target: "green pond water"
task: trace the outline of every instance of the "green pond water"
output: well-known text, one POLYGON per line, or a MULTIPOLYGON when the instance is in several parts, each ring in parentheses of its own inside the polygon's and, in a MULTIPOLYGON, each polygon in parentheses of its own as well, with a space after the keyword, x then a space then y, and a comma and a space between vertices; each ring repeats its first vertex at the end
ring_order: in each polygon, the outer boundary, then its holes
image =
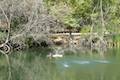
MULTIPOLYGON (((20 52, 16 52, 10 55, 9 55, 11 72, 11 80, 120 80, 120 50, 118 49, 114 49, 110 50, 104 54, 105 55, 101 57, 99 53, 93 53, 93 55, 90 55, 89 52, 85 53, 84 54, 80 52, 76 54, 70 55, 66 55, 62 58, 50 59, 45 57, 45 54, 49 52, 50 51, 43 51, 42 49, 40 50, 34 50, 36 51, 31 50, 20 52)), ((0 55, 0 80, 8 80, 9 73, 8 70, 8 64, 5 56, 4 55, 0 55)))

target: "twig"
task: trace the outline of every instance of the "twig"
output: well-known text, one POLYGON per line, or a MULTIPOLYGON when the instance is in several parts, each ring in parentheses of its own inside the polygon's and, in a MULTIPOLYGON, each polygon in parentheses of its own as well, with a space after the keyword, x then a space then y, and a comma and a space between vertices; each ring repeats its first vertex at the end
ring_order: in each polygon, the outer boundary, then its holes
MULTIPOLYGON (((1 5, 0 8, 2 11, 2 12, 6 19, 8 24, 8 32, 7 36, 6 41, 2 44, 0 46, 1 47, 5 46, 6 43, 8 43, 10 35, 10 21, 5 13, 6 12, 2 9, 1 5)), ((8 80, 11 80, 11 69, 9 56, 3 51, 1 49, 0 52, 4 55, 5 55, 8 65, 8 69, 9 75, 8 76, 8 80)))
POLYGON ((8 32, 7 37, 5 43, 8 43, 10 35, 10 21, 5 13, 6 12, 2 9, 1 5, 0 8, 7 21, 8 27, 8 32))

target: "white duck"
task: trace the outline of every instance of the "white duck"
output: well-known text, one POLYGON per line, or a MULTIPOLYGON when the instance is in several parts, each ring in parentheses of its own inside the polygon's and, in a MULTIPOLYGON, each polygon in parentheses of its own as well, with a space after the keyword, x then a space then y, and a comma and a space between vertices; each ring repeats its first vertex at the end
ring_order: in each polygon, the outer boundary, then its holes
POLYGON ((57 54, 49 53, 50 54, 46 56, 48 57, 59 58, 63 57, 63 54, 59 54, 55 53, 57 54))
POLYGON ((63 57, 63 54, 54 54, 51 56, 55 58, 59 57, 63 57))

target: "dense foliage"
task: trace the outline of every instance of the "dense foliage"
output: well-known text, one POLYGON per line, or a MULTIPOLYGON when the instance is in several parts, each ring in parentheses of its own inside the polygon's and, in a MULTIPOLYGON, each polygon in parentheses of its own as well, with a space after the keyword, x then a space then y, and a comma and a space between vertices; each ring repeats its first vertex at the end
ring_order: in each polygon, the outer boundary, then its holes
POLYGON ((70 26, 75 27, 80 27, 87 26, 90 25, 91 27, 93 23, 95 27, 98 27, 94 30, 100 30, 101 26, 102 28, 101 24, 104 24, 105 27, 108 31, 113 32, 114 32, 114 31, 119 29, 120 17, 119 19, 120 14, 119 10, 120 6, 120 4, 119 0, 46 0, 47 4, 49 7, 51 13, 58 18, 56 19, 58 19, 64 23, 70 26), (102 18, 104 19, 101 19, 102 18))
POLYGON ((10 27, 0 27, 1 33, 0 31, 0 35, 1 39, 6 39, 4 33, 9 32, 7 33, 11 35, 7 35, 10 36, 10 41, 14 42, 15 43, 30 44, 34 42, 31 42, 31 37, 33 41, 37 41, 37 43, 40 43, 42 41, 47 41, 51 42, 49 36, 51 33, 52 32, 60 30, 71 29, 77 29, 79 32, 84 33, 94 32, 99 33, 102 35, 107 32, 108 33, 119 33, 120 20, 119 15, 120 17, 120 10, 119 12, 120 7, 120 3, 119 0, 0 0, 0 24, 1 22, 0 26, 2 26, 1 24, 6 24, 10 27), (10 28, 10 31, 6 29, 10 28), (8 24, 9 22, 9 26, 8 24))

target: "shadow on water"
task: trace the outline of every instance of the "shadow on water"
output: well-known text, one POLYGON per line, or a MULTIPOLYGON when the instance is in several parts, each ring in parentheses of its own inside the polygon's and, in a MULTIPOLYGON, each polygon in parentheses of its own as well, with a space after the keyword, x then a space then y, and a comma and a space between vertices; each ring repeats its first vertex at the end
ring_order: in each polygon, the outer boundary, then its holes
MULTIPOLYGON (((10 55, 9 54, 11 65, 12 79, 10 80, 120 80, 120 68, 119 70, 120 64, 120 51, 119 49, 115 50, 110 50, 105 54, 107 54, 104 58, 102 57, 101 59, 100 55, 96 54, 96 53, 92 56, 86 54, 72 55, 66 55, 62 58, 50 59, 45 57, 45 55, 49 53, 50 50, 48 48, 47 50, 41 49, 32 49, 30 50, 19 52, 14 53, 10 55)), ((8 68, 6 60, 4 56, 2 55, 0 55, 0 80, 7 80, 8 74, 8 68)))

